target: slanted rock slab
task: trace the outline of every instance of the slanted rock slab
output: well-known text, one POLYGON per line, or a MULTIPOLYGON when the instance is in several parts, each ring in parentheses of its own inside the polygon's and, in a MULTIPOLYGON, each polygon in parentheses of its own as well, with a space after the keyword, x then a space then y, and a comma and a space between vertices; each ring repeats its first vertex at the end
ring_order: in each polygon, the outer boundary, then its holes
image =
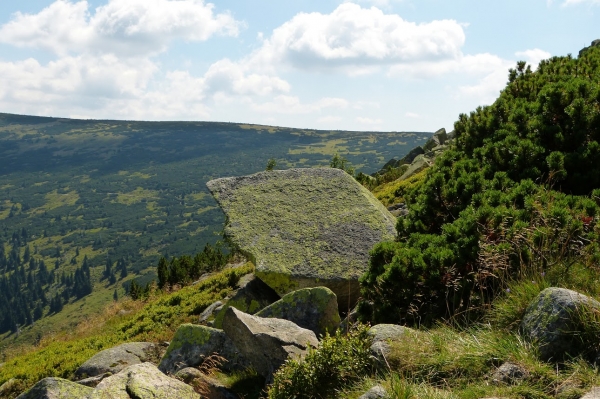
POLYGON ((309 346, 318 347, 318 340, 312 331, 302 328, 287 320, 268 318, 262 318, 250 315, 231 307, 227 311, 224 318, 224 330, 234 343, 251 363, 256 371, 270 382, 273 374, 289 357, 303 357, 306 353, 309 346))
MULTIPOLYGON (((103 380, 91 393, 87 399, 170 399, 174 398, 181 399, 201 399, 200 395, 194 391, 192 387, 176 379, 167 376, 150 363, 143 363, 127 367, 117 374, 103 380)), ((72 398, 80 398, 80 396, 73 396, 72 398)))
POLYGON ((540 357, 544 360, 561 360, 566 354, 576 356, 586 349, 585 343, 581 343, 577 336, 581 333, 579 325, 579 318, 585 309, 600 310, 600 303, 584 295, 568 289, 551 287, 543 290, 528 306, 520 326, 522 335, 528 340, 539 344, 540 357))
POLYGON ((325 287, 317 287, 303 289, 289 293, 276 302, 270 305, 257 313, 256 316, 260 317, 275 318, 289 320, 301 327, 311 330, 318 336, 323 336, 328 332, 332 335, 340 324, 340 319, 338 308, 337 297, 331 290, 325 287))
POLYGON ((206 357, 215 354, 219 355, 227 360, 222 366, 224 370, 231 370, 237 368, 242 368, 248 365, 247 360, 242 356, 233 343, 222 330, 212 328, 200 325, 188 324, 184 324, 179 327, 158 367, 163 373, 173 374, 182 369, 188 367, 195 367, 200 365, 206 357))
POLYGON ((367 269, 370 251, 375 244, 381 241, 394 239, 396 220, 370 192, 344 171, 332 168, 313 168, 261 172, 253 175, 218 179, 207 182, 207 186, 222 208, 227 216, 226 235, 245 253, 251 257, 256 266, 256 275, 282 296, 296 289, 320 286, 326 286, 336 294, 341 309, 352 308, 359 297, 359 278, 367 269))
POLYGON ((93 391, 93 389, 62 378, 50 377, 41 380, 37 383, 28 391, 18 396, 17 399, 67 399, 84 398, 93 391))
POLYGON ((155 344, 146 342, 133 342, 119 345, 109 349, 101 351, 92 357, 79 367, 75 372, 76 378, 91 377, 101 375, 107 373, 115 374, 128 366, 145 362, 151 359, 153 353, 156 353, 157 348, 155 344))
POLYGON ((238 283, 235 293, 226 301, 219 311, 216 312, 213 327, 218 328, 222 328, 223 317, 228 307, 232 306, 245 313, 254 314, 260 310, 280 299, 279 295, 270 287, 253 274, 249 274, 242 277, 238 283))

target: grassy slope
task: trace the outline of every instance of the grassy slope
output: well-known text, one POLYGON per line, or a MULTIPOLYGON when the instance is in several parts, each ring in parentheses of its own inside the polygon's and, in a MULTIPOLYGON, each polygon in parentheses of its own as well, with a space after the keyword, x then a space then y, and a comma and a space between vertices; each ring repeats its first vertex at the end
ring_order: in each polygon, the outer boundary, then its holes
POLYGON ((0 369, 0 385, 12 378, 19 379, 19 389, 23 390, 46 376, 70 377, 79 365, 99 351, 124 342, 139 341, 148 341, 152 342, 169 341, 180 324, 193 321, 208 305, 228 295, 242 275, 252 272, 254 268, 251 262, 238 268, 227 269, 195 285, 186 287, 173 293, 157 293, 145 303, 128 300, 115 303, 107 307, 104 311, 80 324, 70 332, 44 338, 37 347, 12 348, 0 369))
MULTIPOLYGON (((65 329, 97 312, 110 301, 115 288, 120 296, 124 295, 124 285, 134 274, 142 283, 154 278, 154 266, 159 256, 177 256, 199 252, 206 243, 218 240, 224 219, 222 213, 204 185, 209 179, 250 173, 263 170, 269 158, 276 158, 280 167, 308 167, 327 164, 337 151, 365 171, 373 171, 386 160, 404 153, 428 139, 427 133, 320 131, 225 123, 175 122, 85 121, 0 114, 0 214, 0 241, 8 254, 11 235, 25 227, 29 236, 28 244, 34 258, 43 259, 51 271, 58 261, 58 273, 75 271, 87 254, 94 277, 94 293, 81 301, 67 305, 61 314, 43 319, 18 336, 7 334, 0 336, 0 348, 26 342, 65 329), (114 262, 121 258, 126 260, 131 276, 111 286, 99 278, 107 258, 114 262)), ((57 286, 45 288, 53 293, 57 286)), ((20 247, 21 257, 26 247, 20 247)))

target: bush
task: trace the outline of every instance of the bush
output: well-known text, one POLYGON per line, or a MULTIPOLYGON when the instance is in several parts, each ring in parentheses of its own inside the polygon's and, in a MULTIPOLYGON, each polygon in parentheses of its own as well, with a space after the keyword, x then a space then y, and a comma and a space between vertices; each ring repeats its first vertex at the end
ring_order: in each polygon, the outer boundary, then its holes
POLYGON ((318 349, 309 349, 309 352, 303 360, 290 359, 274 374, 274 382, 269 388, 268 395, 269 399, 284 399, 295 398, 299 399, 322 398, 334 398, 336 391, 356 381, 369 374, 373 367, 373 360, 370 352, 371 340, 367 333, 368 328, 363 325, 345 335, 338 330, 334 336, 327 334, 321 343, 318 349))

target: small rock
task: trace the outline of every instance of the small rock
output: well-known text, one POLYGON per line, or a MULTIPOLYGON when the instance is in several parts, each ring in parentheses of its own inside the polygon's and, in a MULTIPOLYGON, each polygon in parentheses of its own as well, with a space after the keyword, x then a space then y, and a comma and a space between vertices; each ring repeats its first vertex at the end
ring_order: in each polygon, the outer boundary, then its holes
POLYGON ((112 373, 107 373, 103 374, 87 378, 77 381, 75 381, 79 384, 90 387, 94 388, 95 387, 104 379, 112 375, 112 373))
POLYGON ((359 397, 359 399, 378 399, 387 397, 387 393, 385 389, 381 386, 380 385, 376 385, 359 397))
POLYGON ((288 320, 303 328, 309 329, 314 332, 316 336, 323 336, 328 332, 332 335, 340 325, 340 319, 336 295, 329 289, 325 287, 299 289, 284 296, 278 301, 268 306, 256 314, 256 316, 266 318, 274 318, 288 320))
POLYGON ((584 395, 581 399, 600 399, 600 387, 593 387, 589 392, 584 395))
POLYGON ((205 326, 189 324, 182 324, 176 332, 169 346, 158 367, 163 372, 169 374, 173 374, 182 368, 199 366, 207 356, 217 354, 227 360, 221 367, 225 370, 231 370, 248 366, 247 362, 223 331, 205 326))
POLYGON ((75 371, 75 377, 82 378, 96 376, 107 373, 115 374, 128 366, 145 362, 152 358, 156 350, 155 344, 146 342, 133 342, 119 345, 109 349, 101 351, 88 360, 75 371))
MULTIPOLYGON (((170 399, 174 398, 181 399, 201 399, 201 396, 195 392, 193 388, 181 381, 167 376, 150 363, 142 363, 127 367, 118 373, 103 380, 91 393, 87 399, 170 399)), ((68 399, 80 398, 83 396, 73 396, 68 399)))
POLYGON ((231 307, 227 311, 224 318, 224 331, 250 362, 258 373, 267 379, 267 383, 271 382, 272 374, 290 357, 303 357, 306 353, 309 346, 318 347, 318 340, 312 331, 302 328, 287 320, 267 318, 262 318, 250 315, 231 307))
POLYGON ((495 370, 492 376, 492 382, 499 384, 505 384, 512 385, 516 384, 520 382, 528 376, 528 371, 523 367, 517 364, 509 362, 504 362, 499 368, 495 370))
POLYGON ((18 396, 17 399, 65 399, 84 398, 93 391, 93 389, 62 378, 51 377, 43 379, 37 383, 28 391, 18 396))
POLYGON ((528 340, 539 344, 539 352, 542 359, 547 361, 551 359, 560 360, 566 355, 576 356, 585 350, 585 343, 579 344, 575 336, 581 333, 578 321, 578 315, 584 308, 600 310, 600 303, 584 295, 571 290, 551 287, 543 290, 528 306, 520 326, 521 333, 528 340))
POLYGON ((389 324, 379 324, 372 327, 368 330, 368 334, 373 338, 373 342, 371 346, 371 352, 381 366, 387 365, 387 359, 391 352, 390 342, 402 338, 411 329, 397 325, 389 324))
POLYGON ((187 367, 180 370, 175 373, 175 376, 183 381, 188 384, 194 380, 195 379, 200 378, 203 374, 199 369, 192 367, 187 367))
POLYGON ((205 309, 199 317, 199 323, 201 324, 205 322, 209 318, 223 306, 223 302, 221 301, 216 301, 205 309))

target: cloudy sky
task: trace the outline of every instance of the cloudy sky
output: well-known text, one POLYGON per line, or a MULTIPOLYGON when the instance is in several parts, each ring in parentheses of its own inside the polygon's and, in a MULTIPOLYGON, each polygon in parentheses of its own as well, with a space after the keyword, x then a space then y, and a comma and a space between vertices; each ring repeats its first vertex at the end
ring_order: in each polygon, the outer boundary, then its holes
POLYGON ((293 0, 221 0, 210 3, 202 0, 30 0, 0 2, 0 112, 61 117, 148 120, 202 120, 244 122, 306 128, 362 130, 407 130, 430 131, 445 127, 450 130, 459 113, 466 113, 483 104, 490 104, 507 81, 507 70, 523 59, 535 66, 540 59, 577 52, 600 35, 600 0, 293 0))

